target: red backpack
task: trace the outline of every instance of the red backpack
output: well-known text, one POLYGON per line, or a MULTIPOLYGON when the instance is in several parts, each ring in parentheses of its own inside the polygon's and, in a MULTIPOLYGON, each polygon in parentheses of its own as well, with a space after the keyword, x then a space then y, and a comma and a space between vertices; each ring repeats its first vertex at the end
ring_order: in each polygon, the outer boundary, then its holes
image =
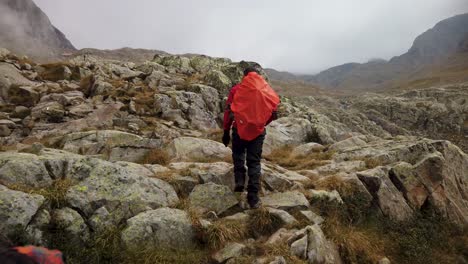
POLYGON ((231 105, 231 110, 234 114, 234 118, 237 127, 238 133, 241 139, 249 141, 254 139, 263 133, 266 124, 273 112, 277 107, 280 102, 279 97, 262 76, 255 72, 251 72, 246 76, 244 77, 239 87, 234 96, 233 102, 231 105))

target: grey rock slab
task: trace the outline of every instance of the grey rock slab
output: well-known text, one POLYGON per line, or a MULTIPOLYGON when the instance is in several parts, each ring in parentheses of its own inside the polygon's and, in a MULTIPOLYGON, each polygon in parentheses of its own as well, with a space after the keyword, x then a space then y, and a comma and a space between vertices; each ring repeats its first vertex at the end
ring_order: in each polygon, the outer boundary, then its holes
POLYGON ((123 211, 122 218, 129 218, 142 211, 175 205, 179 200, 173 187, 166 182, 155 178, 151 178, 146 175, 142 174, 140 168, 135 168, 135 166, 123 166, 113 163, 92 159, 95 163, 90 166, 85 166, 88 176, 77 184, 71 187, 67 193, 67 200, 73 207, 78 208, 88 216, 101 207, 106 206, 109 210, 113 211, 117 208, 123 211))
POLYGON ((197 138, 187 137, 176 138, 168 147, 168 151, 173 158, 179 160, 191 161, 189 160, 217 159, 221 160, 226 157, 231 155, 231 150, 227 148, 221 143, 210 140, 197 138))
POLYGON ((273 193, 262 198, 263 205, 267 207, 271 207, 273 208, 285 210, 296 209, 307 209, 310 205, 308 201, 304 195, 300 192, 296 191, 288 191, 290 192, 277 193, 273 193))
POLYGON ((45 165, 38 156, 32 154, 22 153, 4 152, 0 154, 0 179, 4 184, 15 185, 17 184, 32 187, 44 187, 49 185, 52 183, 52 179, 45 165))
POLYGON ((320 225, 324 222, 324 218, 309 210, 305 210, 307 211, 300 211, 301 215, 303 215, 307 220, 311 222, 311 224, 315 224, 320 225))
POLYGON ((90 233, 88 228, 84 220, 79 213, 74 210, 70 208, 63 208, 52 211, 51 217, 53 222, 56 226, 58 228, 66 232, 67 238, 75 242, 81 243, 85 243, 90 237, 90 233))
POLYGON ((303 156, 301 157, 307 156, 312 153, 320 152, 324 150, 326 148, 322 145, 317 143, 311 142, 296 147, 292 150, 291 155, 294 156, 298 157, 303 156))
POLYGON ((278 217, 282 222, 282 224, 286 226, 291 225, 298 223, 298 221, 291 215, 287 212, 283 210, 272 208, 266 207, 267 211, 272 215, 278 217))
POLYGON ((196 247, 195 231, 192 226, 191 222, 187 213, 181 210, 168 208, 161 208, 159 209, 153 210, 141 213, 134 217, 127 220, 127 228, 124 229, 121 236, 125 246, 129 248, 141 245, 147 246, 149 245, 159 248, 173 248, 192 249, 196 247))
POLYGON ((378 167, 373 169, 357 173, 357 175, 365 184, 369 191, 375 198, 383 214, 394 220, 401 221, 407 220, 413 216, 413 211, 406 201, 402 193, 398 190, 390 179, 388 173, 388 169, 384 167, 378 167))
POLYGON ((8 189, 8 188, 0 184, 0 232, 4 234, 9 234, 13 233, 19 229, 25 229, 32 219, 44 202, 45 198, 39 195, 34 195, 8 189))
POLYGON ((222 249, 214 254, 213 258, 216 262, 217 263, 224 263, 230 259, 241 256, 245 251, 246 250, 246 246, 242 244, 233 242, 235 243, 230 243, 227 245, 222 249))
POLYGON ((195 187, 189 196, 190 206, 205 212, 210 211, 214 211, 218 216, 239 203, 236 197, 232 191, 227 186, 219 185, 212 183, 207 183, 195 187))

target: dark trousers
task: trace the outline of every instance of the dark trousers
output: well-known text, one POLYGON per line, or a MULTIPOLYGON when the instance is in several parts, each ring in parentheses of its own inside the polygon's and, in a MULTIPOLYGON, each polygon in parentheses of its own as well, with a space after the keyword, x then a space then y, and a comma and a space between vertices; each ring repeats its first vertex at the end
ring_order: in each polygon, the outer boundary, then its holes
POLYGON ((232 132, 232 156, 234 164, 235 188, 235 192, 240 192, 244 191, 246 176, 247 172, 249 178, 247 188, 248 193, 247 197, 249 204, 255 204, 258 200, 258 193, 260 189, 261 163, 261 158, 264 138, 265 140, 266 131, 253 140, 250 141, 242 140, 239 136, 235 127, 232 132), (247 171, 245 166, 247 162, 247 171))

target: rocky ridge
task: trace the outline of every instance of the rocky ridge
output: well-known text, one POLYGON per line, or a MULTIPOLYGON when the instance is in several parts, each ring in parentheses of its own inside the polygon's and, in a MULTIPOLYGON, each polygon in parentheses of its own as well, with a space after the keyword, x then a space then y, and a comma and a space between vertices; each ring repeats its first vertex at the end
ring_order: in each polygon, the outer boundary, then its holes
POLYGON ((464 13, 441 21, 432 28, 420 34, 406 53, 394 57, 387 61, 382 59, 372 60, 365 63, 347 63, 330 68, 314 75, 294 75, 273 70, 266 70, 274 80, 303 81, 319 86, 325 89, 349 93, 355 93, 359 91, 380 91, 404 89, 409 87, 422 88, 431 84, 436 85, 447 83, 458 83, 468 81, 466 72, 468 68, 467 62, 467 53, 465 47, 468 30, 468 14, 464 13))
MULTIPOLYGON (((115 61, 92 56, 78 56, 64 62, 40 65, 0 49, 0 195, 0 231, 11 239, 20 237, 29 243, 60 248, 78 262, 128 262, 137 245, 157 253, 175 249, 201 253, 200 263, 375 263, 379 261, 429 263, 425 257, 434 255, 421 253, 415 241, 414 255, 395 253, 386 238, 402 234, 394 227, 389 227, 385 234, 369 235, 370 229, 360 229, 371 219, 378 219, 380 224, 415 225, 422 223, 441 229, 465 227, 468 222, 468 155, 449 141, 423 138, 413 131, 420 126, 429 131, 465 131, 466 86, 440 87, 393 97, 370 95, 348 103, 327 96, 311 97, 300 100, 283 97, 279 118, 268 127, 264 153, 262 183, 263 209, 245 211, 233 193, 233 173, 230 161, 230 149, 218 142, 224 101, 228 89, 241 79, 243 69, 254 62, 234 63, 228 59, 193 56, 156 55, 152 60, 139 63, 115 61), (111 239, 118 249, 103 246, 106 251, 113 249, 116 260, 89 250, 103 245, 98 242, 111 239), (369 246, 355 237, 376 240, 376 246, 369 246), (88 253, 88 260, 73 255, 78 249, 88 253), (344 231, 336 235, 334 230, 344 231)), ((464 259, 462 252, 452 251, 446 254, 452 259, 464 259)), ((428 243, 429 251, 437 245, 428 243)))

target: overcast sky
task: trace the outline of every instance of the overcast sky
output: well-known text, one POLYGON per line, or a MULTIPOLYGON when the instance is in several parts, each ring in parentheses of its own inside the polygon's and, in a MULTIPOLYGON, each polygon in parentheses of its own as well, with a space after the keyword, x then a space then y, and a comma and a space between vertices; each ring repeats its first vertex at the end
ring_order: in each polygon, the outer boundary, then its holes
POLYGON ((349 62, 364 62, 373 58, 382 58, 387 59, 405 52, 409 49, 414 39, 421 33, 432 27, 439 21, 454 15, 468 12, 468 0, 234 0, 53 0, 34 0, 49 17, 54 25, 64 32, 77 48, 89 47, 103 49, 112 49, 124 47, 158 49, 173 53, 199 53, 213 56, 228 57, 234 60, 251 60, 259 62, 264 66, 299 73, 315 73, 326 68, 349 62))

